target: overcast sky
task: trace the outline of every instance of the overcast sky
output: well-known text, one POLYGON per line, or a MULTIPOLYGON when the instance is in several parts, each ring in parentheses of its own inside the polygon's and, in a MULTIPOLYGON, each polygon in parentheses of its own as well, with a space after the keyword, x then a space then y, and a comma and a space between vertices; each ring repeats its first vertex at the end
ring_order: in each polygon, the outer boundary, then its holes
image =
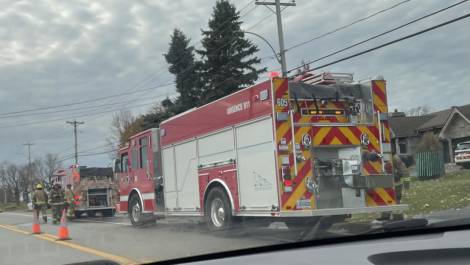
MULTIPOLYGON (((0 115, 0 161, 7 160, 16 163, 26 163, 27 149, 22 144, 33 141, 32 153, 33 159, 49 152, 65 157, 73 153, 73 129, 64 122, 75 118, 86 123, 79 127, 79 149, 90 153, 103 151, 112 115, 121 108, 131 110, 136 114, 146 112, 156 100, 174 94, 174 86, 158 87, 172 81, 162 54, 167 50, 170 34, 175 27, 181 28, 199 49, 200 30, 206 27, 215 1, 209 0, 141 1, 89 0, 43 1, 0 0, 0 114, 100 98, 128 92, 133 94, 83 104, 19 114, 15 117, 0 115)), ((388 82, 389 104, 391 108, 405 109, 426 104, 434 111, 454 105, 470 104, 470 33, 470 18, 417 37, 351 60, 328 67, 325 71, 354 73, 356 80, 382 75, 388 82)), ((393 5, 402 0, 369 1, 365 0, 297 0, 297 6, 286 9, 283 13, 286 48, 393 5)), ((288 69, 297 66, 303 60, 311 60, 441 8, 457 1, 428 0, 424 1, 412 0, 370 19, 287 52, 288 69)), ((253 0, 233 1, 241 11, 244 28, 262 35, 278 50, 275 15, 258 24, 271 12, 263 6, 255 7, 253 0)), ((320 62, 325 63, 470 12, 470 4, 466 3, 389 35, 320 62)), ((271 70, 280 69, 268 46, 254 37, 248 36, 260 47, 259 57, 264 58, 262 65, 271 70)), ((82 165, 105 166, 111 163, 106 155, 84 157, 80 159, 82 165)), ((63 163, 68 166, 72 161, 68 160, 63 163)))

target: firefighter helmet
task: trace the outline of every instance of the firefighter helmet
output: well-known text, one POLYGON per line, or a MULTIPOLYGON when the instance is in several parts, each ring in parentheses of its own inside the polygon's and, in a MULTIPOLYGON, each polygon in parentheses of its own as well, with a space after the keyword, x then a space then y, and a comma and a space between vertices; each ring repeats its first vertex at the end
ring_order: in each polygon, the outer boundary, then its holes
POLYGON ((43 189, 43 185, 40 183, 39 182, 36 186, 36 189, 43 189))

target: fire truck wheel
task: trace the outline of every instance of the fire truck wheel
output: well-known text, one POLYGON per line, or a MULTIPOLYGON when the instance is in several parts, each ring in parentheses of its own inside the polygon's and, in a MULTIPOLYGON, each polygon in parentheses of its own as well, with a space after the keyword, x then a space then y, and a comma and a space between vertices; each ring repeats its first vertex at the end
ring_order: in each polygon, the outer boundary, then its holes
POLYGON ((228 198, 223 189, 219 187, 213 187, 209 192, 206 200, 205 207, 205 214, 206 220, 208 227, 211 231, 228 231, 232 224, 233 219, 231 206, 228 198))
POLYGON ((133 195, 130 200, 129 211, 129 216, 131 223, 135 226, 140 226, 144 224, 143 219, 142 206, 139 197, 135 195, 133 195))

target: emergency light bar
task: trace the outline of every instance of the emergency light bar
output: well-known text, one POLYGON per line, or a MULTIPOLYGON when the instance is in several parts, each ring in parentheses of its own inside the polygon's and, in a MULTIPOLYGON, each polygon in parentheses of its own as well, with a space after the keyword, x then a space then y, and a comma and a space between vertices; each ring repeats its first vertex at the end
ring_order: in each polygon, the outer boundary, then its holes
POLYGON ((302 115, 331 115, 335 116, 344 115, 345 113, 345 111, 343 110, 331 109, 324 109, 320 110, 312 109, 302 109, 301 112, 302 115))

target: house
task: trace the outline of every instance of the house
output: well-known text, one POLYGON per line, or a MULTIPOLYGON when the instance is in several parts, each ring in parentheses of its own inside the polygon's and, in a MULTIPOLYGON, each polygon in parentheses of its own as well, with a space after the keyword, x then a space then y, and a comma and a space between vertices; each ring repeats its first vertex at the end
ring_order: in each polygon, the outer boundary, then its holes
POLYGON ((410 157, 414 155, 417 146, 422 135, 427 132, 431 132, 438 136, 443 145, 445 163, 454 162, 454 152, 457 144, 466 141, 470 141, 470 104, 461 106, 454 106, 448 109, 443 110, 420 116, 406 116, 405 113, 396 111, 390 114, 390 123, 392 135, 392 151, 403 157, 410 157))

